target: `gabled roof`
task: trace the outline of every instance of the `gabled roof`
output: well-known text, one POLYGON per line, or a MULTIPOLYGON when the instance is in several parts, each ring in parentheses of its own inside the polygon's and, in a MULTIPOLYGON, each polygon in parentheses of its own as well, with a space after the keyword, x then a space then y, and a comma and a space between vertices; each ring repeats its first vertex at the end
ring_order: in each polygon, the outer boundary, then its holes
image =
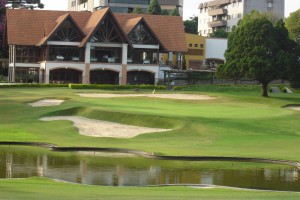
POLYGON ((84 46, 90 39, 99 25, 107 16, 112 17, 112 20, 119 33, 126 43, 131 44, 127 36, 127 35, 139 22, 144 21, 145 23, 157 38, 166 51, 181 52, 187 52, 183 22, 181 17, 173 16, 164 16, 143 14, 143 15, 138 14, 116 13, 112 13, 108 7, 92 13, 87 11, 58 11, 36 10, 8 9, 7 12, 7 43, 13 45, 41 45, 62 25, 65 20, 70 19, 74 21, 79 30, 83 32, 85 36, 81 43, 80 47, 84 46))
POLYGON ((128 22, 132 22, 139 17, 143 18, 147 24, 155 34, 164 47, 166 51, 179 52, 187 52, 187 51, 184 28, 182 18, 178 16, 171 16, 153 15, 145 14, 121 13, 115 13, 115 15, 120 24, 123 28, 123 30, 127 30, 129 26, 128 22))
MULTIPOLYGON (((82 47, 88 42, 95 32, 99 25, 104 19, 110 15, 111 16, 115 19, 113 14, 109 8, 106 8, 93 12, 91 16, 87 22, 83 30, 86 34, 86 36, 82 41, 80 45, 80 47, 82 47)), ((126 42, 130 42, 129 41, 121 27, 116 20, 114 20, 116 24, 117 28, 121 34, 121 35, 126 42)))
POLYGON ((85 23, 90 16, 92 12, 82 12, 60 11, 56 11, 34 10, 12 9, 8 9, 6 13, 7 15, 7 26, 8 32, 7 36, 8 44, 21 45, 39 45, 42 40, 45 36, 49 36, 58 25, 58 23, 63 17, 63 15, 69 14, 81 30, 82 30, 85 23))
POLYGON ((48 39, 52 37, 55 32, 60 28, 61 28, 65 21, 68 20, 72 21, 72 22, 78 30, 83 36, 85 35, 81 30, 72 17, 69 13, 65 13, 67 14, 64 14, 58 17, 56 21, 57 23, 57 24, 53 29, 48 35, 44 35, 46 36, 38 43, 38 46, 40 46, 44 44, 48 39))
POLYGON ((161 47, 165 50, 165 48, 163 44, 159 39, 155 33, 148 24, 146 20, 142 17, 140 17, 136 18, 130 19, 124 24, 123 29, 127 35, 128 36, 140 23, 144 23, 148 29, 154 37, 161 47))

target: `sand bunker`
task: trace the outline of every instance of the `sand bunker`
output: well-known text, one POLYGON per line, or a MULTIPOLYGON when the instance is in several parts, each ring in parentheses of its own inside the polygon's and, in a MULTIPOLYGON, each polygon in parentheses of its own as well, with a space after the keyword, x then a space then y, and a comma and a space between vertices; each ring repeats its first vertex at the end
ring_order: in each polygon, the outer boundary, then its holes
POLYGON ((290 106, 286 107, 286 108, 294 110, 300 111, 300 106, 290 106))
POLYGON ((78 95, 82 97, 91 97, 104 98, 123 97, 145 97, 164 98, 173 99, 190 100, 211 100, 216 98, 205 95, 187 94, 115 94, 97 93, 79 93, 78 95))
POLYGON ((86 118, 77 116, 58 116, 54 117, 46 117, 39 119, 43 121, 64 120, 68 120, 73 122, 74 126, 78 128, 80 134, 82 135, 94 137, 105 137, 126 138, 131 138, 141 134, 168 131, 172 129, 167 129, 151 128, 128 125, 126 125, 112 122, 90 119, 86 118))
POLYGON ((45 100, 41 100, 33 103, 29 103, 29 105, 31 105, 33 107, 38 107, 49 106, 53 106, 60 105, 63 101, 64 103, 64 100, 52 99, 43 99, 45 100))

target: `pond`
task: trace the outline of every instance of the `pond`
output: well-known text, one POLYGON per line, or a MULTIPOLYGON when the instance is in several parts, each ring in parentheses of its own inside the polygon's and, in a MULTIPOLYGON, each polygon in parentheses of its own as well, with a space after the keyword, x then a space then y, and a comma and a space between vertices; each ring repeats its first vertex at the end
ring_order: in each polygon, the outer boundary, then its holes
POLYGON ((0 178, 24 178, 36 176, 83 184, 110 186, 142 186, 157 185, 180 184, 190 184, 213 185, 266 190, 293 191, 300 191, 300 181, 299 172, 296 168, 284 165, 256 163, 208 161, 178 161, 149 159, 130 154, 114 153, 88 152, 57 152, 42 148, 32 147, 10 146, 0 146, 0 178))

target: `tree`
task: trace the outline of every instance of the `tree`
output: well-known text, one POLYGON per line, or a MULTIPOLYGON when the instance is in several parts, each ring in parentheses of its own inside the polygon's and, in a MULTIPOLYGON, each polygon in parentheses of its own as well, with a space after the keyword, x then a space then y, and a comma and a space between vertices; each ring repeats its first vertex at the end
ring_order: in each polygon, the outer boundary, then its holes
POLYGON ((286 28, 288 29, 290 38, 294 40, 299 44, 300 44, 300 9, 290 14, 290 16, 286 18, 285 22, 286 24, 286 28))
POLYGON ((33 9, 38 8, 42 9, 44 8, 44 4, 41 3, 40 0, 7 0, 7 3, 8 7, 14 8, 29 9, 33 9))
POLYGON ((154 15, 160 15, 161 13, 161 7, 158 1, 159 0, 152 0, 148 8, 148 11, 147 12, 154 15))
POLYGON ((220 28, 218 29, 211 34, 210 33, 210 37, 217 38, 228 38, 228 32, 224 31, 226 30, 222 28, 220 28))
POLYGON ((138 14, 143 14, 144 13, 141 7, 136 7, 133 11, 133 13, 138 14))
POLYGON ((0 0, 0 58, 5 56, 4 55, 3 49, 4 51, 3 45, 4 45, 3 43, 5 27, 5 17, 6 5, 6 1, 4 0, 0 0))
POLYGON ((171 12, 170 15, 173 16, 180 16, 179 9, 178 8, 174 8, 171 12))
POLYGON ((185 32, 187 33, 196 34, 198 33, 198 17, 194 17, 196 16, 192 17, 188 20, 185 20, 184 23, 185 32))
POLYGON ((268 84, 272 81, 284 77, 288 72, 288 65, 295 62, 292 50, 288 48, 293 48, 293 45, 291 41, 288 37, 287 30, 285 29, 283 21, 279 21, 275 26, 265 15, 261 14, 254 10, 251 14, 247 15, 239 22, 237 27, 232 32, 229 36, 228 44, 228 48, 225 53, 226 62, 222 65, 220 65, 217 71, 218 76, 238 80, 242 78, 248 78, 256 80, 260 82, 262 86, 262 96, 267 97, 268 95, 268 84))

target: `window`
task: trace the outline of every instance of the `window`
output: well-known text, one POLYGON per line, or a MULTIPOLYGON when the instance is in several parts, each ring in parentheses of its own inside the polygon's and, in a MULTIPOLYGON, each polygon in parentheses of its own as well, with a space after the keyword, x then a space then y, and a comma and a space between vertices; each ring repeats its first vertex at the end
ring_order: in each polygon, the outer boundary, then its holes
POLYGON ((194 44, 194 47, 197 48, 198 46, 198 44, 194 44))
POLYGON ((192 47, 192 44, 189 44, 189 47, 192 47))
POLYGON ((268 8, 273 8, 273 3, 272 2, 268 2, 267 5, 268 8))
POLYGON ((204 45, 202 44, 200 44, 200 48, 204 48, 204 45))
POLYGON ((144 23, 140 23, 128 36, 132 43, 135 44, 142 44, 155 45, 159 43, 155 40, 155 39, 153 35, 151 34, 150 30, 146 27, 144 23))
POLYGON ((238 13, 237 17, 240 18, 242 18, 242 13, 238 13))
POLYGON ((226 27, 226 31, 228 32, 232 29, 230 27, 226 27))
POLYGON ((39 53, 38 48, 31 46, 16 46, 16 62, 23 63, 35 63, 39 61, 39 53))
POLYGON ((83 35, 77 28, 70 20, 66 20, 62 25, 49 40, 52 41, 64 41, 79 42, 83 39, 83 35))
POLYGON ((189 49, 188 54, 191 55, 203 55, 203 49, 189 49))

